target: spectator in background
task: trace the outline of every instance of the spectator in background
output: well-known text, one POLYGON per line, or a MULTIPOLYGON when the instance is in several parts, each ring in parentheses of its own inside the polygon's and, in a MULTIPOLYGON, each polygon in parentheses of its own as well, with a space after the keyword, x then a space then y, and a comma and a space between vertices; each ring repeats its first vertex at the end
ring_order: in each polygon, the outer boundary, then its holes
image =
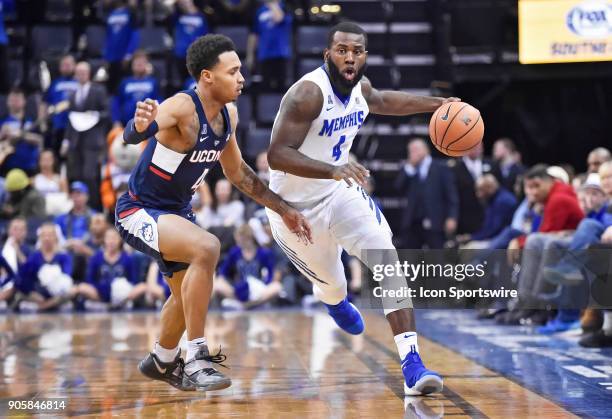
POLYGON ((4 22, 5 14, 15 12, 15 0, 0 0, 0 93, 4 94, 8 91, 10 84, 8 70, 8 37, 5 29, 4 22))
POLYGON ((292 55, 291 38, 293 17, 282 2, 278 0, 264 0, 263 4, 257 9, 248 42, 246 63, 248 68, 252 73, 257 63, 264 87, 271 90, 281 90, 286 89, 289 64, 292 55))
POLYGON ((162 307, 166 300, 170 297, 171 293, 170 287, 159 270, 159 265, 152 258, 148 267, 146 277, 147 288, 146 299, 147 304, 153 305, 158 309, 162 307))
POLYGON ((107 220, 105 215, 100 213, 96 213, 91 215, 89 226, 89 231, 87 240, 85 244, 89 247, 90 251, 89 256, 91 256, 102 248, 104 242, 105 232, 109 229, 109 224, 107 220))
POLYGON ((72 265, 71 256, 59 250, 59 244, 55 225, 51 223, 45 223, 38 230, 39 250, 30 255, 26 262, 19 271, 19 279, 16 285, 17 290, 22 294, 19 300, 23 299, 34 303, 37 310, 42 311, 58 307, 70 297, 73 287, 73 281, 71 277, 72 265))
POLYGON ((51 124, 50 135, 44 147, 51 149, 58 156, 68 122, 68 113, 69 99, 76 91, 78 87, 78 83, 74 78, 74 74, 76 63, 74 58, 70 53, 61 57, 59 64, 59 76, 53 80, 51 84, 45 93, 43 100, 40 106, 39 115, 44 121, 51 114, 51 124))
POLYGON ((501 138, 496 140, 493 146, 493 153, 494 165, 493 172, 503 188, 513 193, 518 176, 520 176, 525 172, 525 168, 520 162, 520 158, 515 145, 511 139, 507 138, 501 138))
POLYGON ((459 159, 451 159, 447 160, 447 164, 452 170, 454 179, 456 183, 459 202, 459 216, 458 220, 457 233, 462 235, 474 233, 481 228, 484 216, 484 210, 483 203, 477 198, 475 185, 477 180, 487 173, 491 173, 492 165, 490 161, 483 159, 483 147, 481 143, 466 155, 459 159))
MULTIPOLYGON (((540 295, 548 291, 549 285, 544 283, 541 277, 542 268, 548 264, 543 256, 552 245, 568 244, 570 237, 568 231, 574 231, 584 216, 572 187, 555 179, 549 174, 545 165, 536 165, 525 173, 525 187, 528 196, 532 196, 535 202, 543 206, 543 216, 537 232, 513 239, 508 247, 513 256, 516 249, 523 248, 524 252, 521 261, 521 268, 518 285, 519 297, 523 304, 532 307, 542 305, 540 295)), ((534 323, 540 323, 547 320, 547 314, 536 310, 529 309, 517 311, 511 315, 512 319, 508 319, 507 324, 529 324, 529 319, 534 323)), ((550 333, 573 327, 579 316, 579 311, 569 311, 545 329, 550 333)))
POLYGON ((104 241, 103 248, 99 250, 93 255, 88 264, 86 282, 78 285, 76 291, 80 295, 89 300, 102 302, 110 304, 114 309, 130 303, 145 294, 147 287, 146 283, 137 281, 135 266, 130 255, 122 250, 123 242, 118 232, 113 228, 107 228, 104 234, 104 241))
POLYGON ((55 218, 55 223, 60 227, 64 240, 77 239, 85 239, 87 236, 90 220, 94 212, 88 207, 89 194, 89 190, 86 184, 77 181, 70 184, 70 197, 73 204, 72 208, 68 213, 60 215, 55 218))
POLYGON ((160 101, 161 103, 162 98, 159 91, 159 84, 156 78, 151 73, 153 69, 146 53, 142 51, 136 51, 133 56, 131 66, 133 75, 122 80, 112 101, 112 120, 115 126, 124 127, 129 120, 133 118, 137 102, 149 98, 160 101))
POLYGON ((11 268, 14 273, 18 272, 19 268, 26 262, 27 258, 33 251, 31 247, 26 244, 27 232, 27 227, 26 220, 21 217, 16 217, 11 220, 8 226, 8 236, 2 249, 2 256, 11 268))
POLYGON ((606 162, 600 166, 599 174, 591 173, 581 188, 583 193, 588 194, 589 198, 585 200, 587 204, 587 218, 581 221, 568 247, 567 256, 562 258, 556 265, 544 268, 543 276, 554 282, 562 284, 569 284, 581 282, 584 278, 580 268, 584 258, 580 257, 580 252, 586 249, 591 245, 600 241, 606 235, 612 238, 612 162, 606 162))
POLYGON ((108 82, 107 87, 109 92, 114 93, 127 68, 127 64, 139 43, 139 33, 137 26, 136 12, 138 4, 138 0, 104 0, 104 5, 112 9, 106 19, 106 38, 103 57, 109 63, 108 76, 108 82))
POLYGON ((38 131, 33 119, 27 116, 25 112, 26 104, 26 98, 24 92, 19 88, 12 88, 7 98, 7 104, 9 115, 4 118, 0 123, 0 155, 5 158, 0 157, 0 174, 5 175, 9 170, 17 168, 21 169, 31 176, 36 172, 39 152, 43 142, 43 137, 38 131))
POLYGON ((94 208, 100 209, 101 205, 99 193, 102 162, 106 159, 106 138, 108 111, 107 95, 103 86, 91 82, 91 66, 86 62, 79 62, 76 67, 75 74, 80 86, 71 98, 70 103, 69 123, 66 133, 66 138, 62 145, 62 154, 67 156, 67 175, 69 182, 80 181, 84 182, 92 192, 92 198, 91 203, 94 208))
POLYGON ((585 182, 581 187, 578 193, 580 199, 581 207, 587 218, 595 220, 602 223, 607 214, 608 204, 608 197, 601 184, 600 175, 597 173, 590 173, 585 182))
POLYGON ((199 11, 192 0, 178 0, 176 4, 177 7, 174 26, 174 66, 180 81, 190 78, 189 72, 186 67, 186 57, 187 49, 192 42, 199 37, 207 34, 209 30, 207 19, 203 13, 199 11))
POLYGON ((120 195, 127 190, 127 184, 133 169, 137 162, 144 147, 140 144, 135 145, 131 144, 126 144, 123 140, 123 129, 110 131, 109 136, 110 147, 108 159, 102 167, 102 182, 100 186, 100 195, 105 212, 115 214, 115 205, 120 195))
POLYGON ((56 162, 54 153, 50 150, 45 150, 40 154, 39 161, 39 173, 34 178, 34 188, 44 196, 49 194, 62 192, 64 193, 68 193, 68 186, 66 180, 59 175, 56 171, 56 162))
POLYGON ((200 188, 200 192, 202 207, 196 214, 196 219, 199 225, 206 229, 212 227, 233 227, 242 225, 244 221, 245 206, 240 200, 232 199, 232 185, 227 179, 219 179, 215 186, 215 193, 214 200, 210 193, 210 189, 205 181, 200 188))
POLYGON ((17 278, 15 272, 7 262, 4 257, 0 256, 0 310, 6 309, 7 304, 5 303, 12 298, 15 293, 15 285, 17 278))
MULTIPOLYGON (((580 312, 574 307, 580 307, 581 299, 589 293, 588 288, 584 282, 584 277, 580 269, 588 260, 588 255, 582 254, 589 246, 599 242, 607 225, 612 225, 612 219, 607 212, 609 198, 602 187, 598 173, 590 173, 587 179, 578 192, 582 209, 586 215, 570 238, 561 243, 552 243, 549 248, 564 248, 563 255, 556 265, 557 269, 544 266, 541 273, 542 280, 563 285, 580 285, 580 288, 562 288, 558 302, 564 307, 559 309, 557 317, 538 330, 541 333, 547 334, 565 331, 577 324, 580 312), (575 321, 568 325, 568 319, 575 321), (571 310, 565 307, 569 303, 571 310)), ((581 324, 584 328, 589 328, 589 317, 586 313, 581 324)), ((543 265, 551 265, 551 258, 544 259, 543 265)), ((586 272, 594 267, 588 266, 586 272)), ((599 168, 604 168, 605 163, 599 168)))
POLYGON ((70 184, 70 198, 73 204, 72 209, 67 213, 60 215, 55 218, 55 223, 59 226, 62 236, 62 241, 65 247, 71 254, 74 259, 74 268, 73 277, 79 282, 84 280, 86 268, 87 258, 91 256, 93 251, 87 244, 91 219, 94 213, 88 206, 89 192, 87 186, 82 182, 77 181, 70 184))
POLYGON ((445 163, 432 159, 428 145, 423 139, 417 138, 410 141, 408 145, 408 159, 395 182, 395 187, 407 200, 407 205, 403 214, 401 233, 404 240, 403 247, 410 249, 420 249, 425 245, 431 249, 439 249, 443 247, 447 236, 454 234, 456 230, 459 205, 456 186, 451 171, 447 168, 445 163))
POLYGON ((612 156, 609 150, 603 147, 599 147, 589 152, 587 159, 588 173, 597 173, 601 165, 606 162, 612 160, 612 156))
POLYGON ((223 307, 238 309, 255 307, 269 301, 280 293, 282 287, 280 275, 276 275, 274 255, 270 249, 257 246, 250 227, 246 224, 237 228, 235 232, 236 245, 228 253, 226 257, 219 267, 218 274, 213 283, 213 292, 223 297, 222 303, 223 307))
POLYGON ((199 3, 200 7, 207 6, 212 6, 213 12, 210 16, 215 19, 216 24, 227 22, 231 22, 236 25, 248 25, 252 22, 253 4, 257 1, 253 0, 196 0, 196 3, 199 3))
POLYGON ((109 213, 114 214, 114 210, 117 199, 127 188, 128 181, 132 170, 135 166, 143 149, 142 144, 138 145, 131 145, 124 142, 122 136, 123 131, 121 128, 114 137, 110 132, 109 135, 111 143, 109 153, 109 158, 102 168, 102 181, 100 191, 103 207, 109 213))
MULTIPOLYGON (((543 277, 552 282, 570 287, 569 292, 574 293, 584 287, 586 278, 591 282, 588 287, 594 287, 592 279, 599 269, 609 273, 609 251, 612 244, 612 161, 606 161, 599 168, 600 185, 608 198, 606 203, 607 211, 603 216, 585 219, 581 222, 569 245, 567 254, 562 257, 556 265, 544 268, 543 277), (584 251, 589 248, 589 252, 584 251)), ((603 311, 587 308, 581 319, 581 324, 584 334, 578 343, 584 347, 612 347, 612 311, 603 311)), ((595 287, 592 292, 597 294, 598 298, 603 296, 595 287)), ((587 182, 583 185, 586 187, 591 182, 587 182)))
POLYGON ((469 235, 457 236, 458 243, 467 243, 463 248, 476 249, 488 247, 490 241, 495 237, 506 227, 511 224, 514 211, 517 206, 517 201, 513 194, 501 186, 495 177, 491 174, 486 174, 477 180, 476 185, 476 194, 479 200, 485 204, 485 214, 484 221, 480 229, 474 233, 469 235))
POLYGON ((27 219, 34 218, 41 218, 45 216, 45 202, 43 196, 33 188, 27 175, 22 169, 13 169, 6 175, 5 188, 8 193, 8 199, 3 205, 0 211, 1 218, 9 219, 15 217, 22 217, 27 219))

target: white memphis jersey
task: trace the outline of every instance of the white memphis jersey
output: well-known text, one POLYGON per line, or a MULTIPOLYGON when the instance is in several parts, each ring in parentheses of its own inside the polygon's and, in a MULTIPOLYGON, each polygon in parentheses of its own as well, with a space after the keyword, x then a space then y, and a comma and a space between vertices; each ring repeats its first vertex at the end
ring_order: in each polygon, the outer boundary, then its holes
MULTIPOLYGON (((360 82, 354 87, 349 98, 344 103, 335 94, 326 71, 321 67, 303 76, 296 84, 306 80, 311 81, 318 85, 323 94, 323 104, 320 114, 312 123, 302 145, 298 150, 305 155, 313 159, 336 166, 347 164, 349 159, 349 154, 353 141, 369 112, 367 103, 362 94, 360 82)), ((314 179, 301 177, 275 170, 270 170, 270 189, 289 202, 308 202, 322 199, 334 192, 342 183, 332 179, 314 179)))

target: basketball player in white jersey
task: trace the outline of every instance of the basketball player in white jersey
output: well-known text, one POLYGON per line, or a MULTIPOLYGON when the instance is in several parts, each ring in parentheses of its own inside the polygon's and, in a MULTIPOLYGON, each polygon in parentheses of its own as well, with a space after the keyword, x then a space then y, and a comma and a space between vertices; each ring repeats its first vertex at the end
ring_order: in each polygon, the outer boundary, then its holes
MULTIPOLYGON (((363 75, 366 66, 367 48, 367 36, 362 28, 352 22, 342 22, 329 31, 328 47, 324 52, 324 64, 295 83, 284 96, 274 124, 268 158, 271 171, 270 188, 300 211, 311 224, 314 246, 308 247, 294 238, 275 213, 268 211, 274 238, 297 268, 312 282, 315 295, 323 302, 339 327, 351 334, 361 334, 364 329, 363 320, 358 310, 347 299, 347 284, 340 258, 342 249, 361 259, 363 249, 390 249, 397 260, 388 223, 376 205, 361 187, 370 173, 361 164, 349 162, 349 152, 354 138, 369 112, 386 115, 408 115, 433 111, 446 102, 460 100, 456 98, 420 97, 401 92, 376 90, 363 75)), ((386 317, 394 334, 402 365, 405 393, 410 396, 440 392, 443 386, 442 377, 425 367, 419 356, 415 323, 410 299, 398 300, 383 302, 386 317)), ((401 281, 405 287, 405 278, 394 278, 396 286, 401 281)), ((363 261, 371 267, 371 261, 363 261)))

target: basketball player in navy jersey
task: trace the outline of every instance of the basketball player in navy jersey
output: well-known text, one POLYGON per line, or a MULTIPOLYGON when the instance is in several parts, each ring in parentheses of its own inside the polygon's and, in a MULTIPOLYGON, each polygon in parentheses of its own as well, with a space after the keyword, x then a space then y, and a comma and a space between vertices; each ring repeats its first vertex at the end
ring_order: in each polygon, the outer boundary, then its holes
POLYGON ((243 160, 236 141, 237 109, 231 104, 241 92, 244 80, 240 72, 241 64, 232 41, 223 35, 208 35, 195 40, 187 51, 187 68, 197 83, 196 89, 179 92, 159 105, 151 99, 138 103, 134 118, 127 125, 124 134, 125 142, 133 144, 149 140, 129 180, 129 191, 119 199, 116 211, 116 225, 125 241, 133 247, 155 258, 172 291, 161 313, 161 332, 154 349, 138 366, 146 377, 164 381, 182 390, 217 390, 230 386, 231 380, 212 366, 211 362, 222 363, 225 355, 210 355, 204 334, 207 311, 212 289, 213 276, 220 252, 220 243, 216 237, 197 226, 190 205, 191 198, 211 168, 219 161, 227 178, 240 190, 281 217, 285 226, 304 242, 310 241, 310 228, 303 216, 265 186, 243 160), (179 341, 186 329, 188 340, 186 362, 180 356, 179 341))
MULTIPOLYGON (((347 285, 340 257, 342 249, 359 258, 371 268, 378 263, 370 259, 371 251, 365 259, 362 251, 370 249, 385 249, 386 263, 394 265, 397 259, 389 226, 377 205, 362 187, 369 175, 368 170, 356 162, 349 162, 349 150, 368 113, 399 116, 434 111, 447 101, 460 101, 456 98, 422 97, 396 91, 378 91, 363 75, 366 67, 367 36, 363 29, 354 23, 343 22, 330 29, 324 64, 295 83, 284 96, 274 124, 268 158, 271 171, 270 188, 301 211, 310 223, 316 247, 308 247, 294 239, 277 214, 267 211, 274 238, 299 270, 313 283, 313 289, 339 327, 351 334, 361 334, 365 328, 361 314, 347 299, 347 285)), ((418 351, 417 337, 411 299, 382 299, 385 314, 394 335, 401 361, 406 395, 419 395, 442 391, 442 377, 424 366, 418 351)), ((406 285, 405 277, 397 275, 382 284, 394 290, 406 285)))

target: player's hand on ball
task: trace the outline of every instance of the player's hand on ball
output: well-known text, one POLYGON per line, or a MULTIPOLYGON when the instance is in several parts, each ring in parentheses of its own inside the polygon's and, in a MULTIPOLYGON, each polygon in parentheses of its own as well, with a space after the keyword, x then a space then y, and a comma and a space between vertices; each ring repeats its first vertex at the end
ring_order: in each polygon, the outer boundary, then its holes
POLYGON ((155 119, 157 115, 159 105, 157 101, 152 99, 147 99, 143 102, 141 101, 137 102, 135 114, 134 119, 134 124, 137 132, 144 132, 155 119))
POLYGON ((347 183, 349 187, 352 186, 351 178, 352 179, 362 186, 365 186, 367 182, 367 179, 370 175, 370 171, 360 164, 356 162, 349 162, 348 164, 337 166, 333 169, 332 178, 338 181, 343 180, 347 183))
POLYGON ((450 97, 448 98, 443 98, 442 105, 451 102, 461 102, 461 99, 456 97, 450 97))
POLYGON ((291 207, 282 217, 284 223, 291 232, 297 235, 300 241, 307 245, 310 243, 313 244, 312 237, 312 233, 311 228, 308 222, 301 213, 291 207))

